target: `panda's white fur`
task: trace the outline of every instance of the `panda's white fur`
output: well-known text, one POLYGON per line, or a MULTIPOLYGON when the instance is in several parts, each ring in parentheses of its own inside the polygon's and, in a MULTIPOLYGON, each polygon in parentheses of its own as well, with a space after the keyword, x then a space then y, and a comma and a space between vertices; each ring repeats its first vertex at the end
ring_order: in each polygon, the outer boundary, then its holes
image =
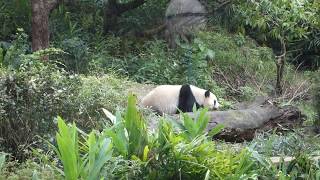
MULTIPOLYGON (((180 90, 182 86, 183 85, 161 85, 159 86, 158 86, 150 92, 144 97, 142 99, 140 104, 144 107, 147 107, 152 109, 162 114, 162 113, 171 114, 175 114, 177 111, 177 106, 178 108, 180 90)), ((217 109, 219 106, 218 100, 214 94, 210 92, 210 94, 208 98, 205 97, 205 93, 207 90, 196 87, 197 86, 190 85, 191 90, 198 104, 205 106, 203 107, 207 107, 210 109, 217 109), (215 105, 214 101, 216 101, 215 105)))

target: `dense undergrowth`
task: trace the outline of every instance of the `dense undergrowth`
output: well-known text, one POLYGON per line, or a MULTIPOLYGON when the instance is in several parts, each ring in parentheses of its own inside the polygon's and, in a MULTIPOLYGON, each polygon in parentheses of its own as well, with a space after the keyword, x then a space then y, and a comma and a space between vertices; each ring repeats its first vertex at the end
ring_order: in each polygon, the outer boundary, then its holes
MULTIPOLYGON (((100 132, 94 130, 87 134, 79 130, 74 123, 67 125, 59 116, 57 119, 59 130, 56 135, 57 147, 52 146, 50 151, 55 151, 55 154, 48 154, 44 156, 39 156, 42 161, 42 165, 35 165, 29 164, 25 167, 26 173, 31 173, 33 178, 48 179, 50 175, 56 173, 61 173, 54 176, 60 180, 63 176, 67 179, 95 179, 99 178, 125 179, 129 177, 132 179, 195 179, 239 179, 274 178, 295 178, 302 177, 310 179, 316 179, 320 174, 318 167, 307 155, 296 155, 296 160, 288 164, 282 163, 278 167, 272 164, 268 158, 267 154, 262 155, 260 151, 253 146, 237 150, 221 150, 211 141, 210 137, 220 131, 220 127, 217 127, 207 134, 204 131, 209 118, 206 114, 206 110, 198 111, 195 119, 192 119, 186 115, 183 118, 183 127, 179 131, 173 130, 178 128, 165 119, 161 119, 156 132, 149 132, 146 128, 146 120, 140 113, 136 107, 136 96, 130 95, 128 99, 128 105, 125 113, 118 112, 115 118, 112 118, 112 124, 106 127, 100 132), (61 163, 57 163, 57 157, 61 163), (33 169, 28 171, 27 168, 33 169)), ((4 176, 9 175, 6 171, 7 165, 2 162, 3 168, 4 176)))
MULTIPOLYGON (((258 95, 274 96, 276 76, 275 53, 268 47, 262 46, 274 41, 264 39, 269 30, 251 29, 229 17, 230 27, 241 29, 232 35, 218 25, 209 23, 206 30, 197 34, 190 45, 180 44, 176 50, 169 49, 161 36, 146 38, 132 36, 135 32, 154 26, 155 22, 162 18, 167 1, 151 1, 134 12, 128 12, 119 19, 118 33, 102 35, 102 4, 93 5, 93 2, 83 1, 72 6, 60 6, 50 14, 50 49, 31 54, 30 36, 30 7, 27 1, 0 1, 0 19, 4 21, 0 29, 0 152, 0 179, 95 179, 103 177, 107 179, 306 179, 320 179, 319 162, 311 159, 315 156, 319 156, 319 137, 306 130, 297 130, 286 133, 264 132, 257 135, 253 141, 240 144, 231 144, 219 141, 211 141, 212 134, 203 133, 206 122, 205 111, 198 111, 203 115, 195 119, 184 116, 184 128, 180 129, 172 124, 168 119, 160 118, 149 112, 140 113, 135 107, 134 98, 130 96, 128 106, 126 102, 129 92, 144 94, 149 88, 159 84, 193 84, 202 88, 207 88, 216 94, 222 105, 221 110, 231 109, 234 102, 249 100, 258 95), (289 163, 280 162, 277 166, 269 161, 270 156, 293 156, 297 159, 289 163), (147 131, 146 124, 150 119, 159 120, 159 127, 153 131, 147 131), (102 108, 109 110, 116 115, 116 119, 112 121, 107 117, 102 108), (247 30, 256 41, 243 34, 247 30), (43 62, 42 56, 49 56, 49 62, 43 62)), ((289 104, 297 105, 307 117, 306 125, 315 125, 320 129, 319 72, 300 71, 287 62, 284 73, 283 95, 274 99, 278 105, 289 104)), ((312 33, 307 34, 311 41, 306 38, 291 42, 287 47, 294 50, 287 57, 288 62, 294 62, 293 57, 301 52, 292 47, 302 48, 304 53, 318 50, 318 27, 312 26, 312 33)), ((251 18, 250 26, 261 25, 260 21, 269 20, 267 15, 259 18, 251 18)), ((312 66, 317 67, 318 56, 312 60, 312 66)), ((288 18, 288 23, 295 23, 295 19, 288 18)), ((247 13, 256 12, 255 8, 249 9, 247 13)), ((233 7, 246 7, 239 3, 233 7)))
MULTIPOLYGON (((184 131, 178 132, 163 119, 158 129, 165 131, 167 138, 161 140, 161 134, 152 134, 148 132, 144 143, 131 153, 123 143, 129 139, 115 142, 114 138, 129 138, 118 134, 121 128, 117 130, 105 126, 110 122, 101 109, 123 112, 126 106, 126 98, 129 91, 140 92, 149 87, 142 83, 159 84, 176 84, 191 83, 204 88, 210 88, 219 98, 223 109, 228 109, 234 101, 248 100, 257 95, 272 95, 274 90, 275 68, 273 54, 269 48, 257 46, 254 41, 241 35, 226 34, 221 30, 201 32, 192 45, 179 47, 176 51, 168 50, 164 41, 158 40, 142 42, 112 36, 96 41, 90 45, 80 38, 65 43, 63 50, 53 48, 29 55, 27 36, 20 30, 15 40, 6 50, 0 73, 0 104, 1 110, 0 123, 1 151, 7 152, 6 159, 17 160, 21 162, 10 161, 3 164, 3 178, 37 177, 43 179, 49 179, 54 175, 58 179, 64 176, 56 174, 65 167, 63 154, 56 156, 47 142, 58 143, 53 136, 58 123, 55 118, 58 114, 68 122, 74 121, 81 130, 78 139, 64 143, 71 144, 80 141, 79 147, 74 146, 73 152, 79 151, 77 161, 87 167, 72 167, 63 170, 70 173, 70 168, 75 168, 77 177, 89 177, 95 162, 87 164, 86 157, 96 158, 98 152, 111 153, 100 168, 99 176, 114 178, 150 178, 161 177, 165 179, 182 177, 191 179, 195 177, 207 178, 230 179, 265 177, 269 178, 284 177, 313 176, 318 169, 309 156, 316 154, 318 147, 309 143, 301 143, 309 139, 300 140, 294 133, 291 138, 284 135, 258 136, 255 142, 242 150, 220 149, 208 140, 208 136, 199 132, 188 138, 184 131), (268 158, 275 155, 284 155, 297 156, 300 161, 293 162, 289 165, 275 166, 270 163, 268 158), (42 55, 50 56, 50 62, 40 62, 42 55), (98 129, 91 136, 85 135, 93 129, 98 129), (82 146, 88 142, 97 143, 94 148, 94 144, 82 146), (291 149, 291 144, 300 144, 291 149), (111 141, 104 141, 103 138, 110 138, 111 141), (96 152, 90 152, 90 145, 96 152), (83 63, 78 65, 70 60, 83 63), (303 151, 306 146, 311 151, 303 151), (265 138, 274 138, 272 141, 265 138), (64 63, 69 60, 71 64, 64 63), (129 53, 123 53, 126 49, 129 53), (265 147, 266 141, 269 146, 265 147), (80 46, 76 45, 81 41, 80 46)), ((284 95, 277 100, 286 103, 295 103, 297 99, 309 98, 309 76, 318 77, 312 73, 303 74, 294 70, 292 66, 288 65, 285 72, 284 95)), ((70 135, 69 140, 76 137, 70 133, 76 131, 68 128, 64 132, 65 136, 70 135)), ((316 118, 313 107, 309 113, 311 121, 315 121, 316 118)), ((315 85, 314 92, 318 92, 315 85)))

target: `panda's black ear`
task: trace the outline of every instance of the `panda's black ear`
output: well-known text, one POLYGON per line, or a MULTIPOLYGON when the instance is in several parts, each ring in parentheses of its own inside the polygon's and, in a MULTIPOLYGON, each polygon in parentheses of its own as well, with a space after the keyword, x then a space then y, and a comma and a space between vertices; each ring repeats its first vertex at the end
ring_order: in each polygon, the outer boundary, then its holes
POLYGON ((208 98, 210 95, 210 91, 208 89, 205 93, 205 97, 208 98))

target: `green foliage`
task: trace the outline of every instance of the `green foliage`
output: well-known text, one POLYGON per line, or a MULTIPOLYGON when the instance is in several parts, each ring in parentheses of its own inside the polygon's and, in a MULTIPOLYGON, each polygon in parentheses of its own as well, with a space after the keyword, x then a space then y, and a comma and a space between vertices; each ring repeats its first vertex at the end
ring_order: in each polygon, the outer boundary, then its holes
POLYGON ((118 153, 124 157, 128 157, 129 152, 128 147, 129 149, 129 144, 128 139, 126 135, 126 130, 124 126, 124 123, 120 114, 119 113, 117 114, 116 123, 109 129, 108 129, 105 131, 106 135, 107 135, 112 138, 112 139, 114 146, 118 153))
POLYGON ((213 51, 214 53, 213 59, 206 57, 209 71, 206 75, 213 77, 214 81, 217 82, 216 85, 213 85, 212 91, 220 97, 227 95, 236 96, 240 99, 246 100, 257 94, 261 94, 271 91, 270 87, 273 83, 273 78, 276 73, 273 57, 271 49, 264 47, 257 47, 250 39, 246 39, 245 43, 239 47, 238 38, 241 35, 230 35, 220 32, 200 32, 195 42, 199 50, 203 49, 204 50, 199 52, 203 59, 208 52, 213 51), (218 88, 223 87, 225 88, 218 88))
POLYGON ((285 173, 290 177, 302 178, 309 179, 318 179, 320 176, 320 172, 318 163, 317 163, 308 156, 305 154, 299 154, 295 156, 296 159, 290 162, 284 172, 285 173))
POLYGON ((72 75, 50 63, 44 63, 40 61, 41 57, 46 54, 56 54, 61 52, 53 48, 27 55, 20 55, 21 63, 20 67, 15 71, 4 70, 0 72, 0 122, 0 127, 4 129, 0 132, 0 136, 4 142, 3 148, 10 151, 18 158, 24 159, 25 148, 33 141, 36 135, 47 136, 51 137, 55 126, 52 120, 57 114, 64 116, 66 120, 76 119, 79 126, 84 129, 91 129, 92 127, 101 128, 105 122, 106 119, 100 108, 105 108, 114 111, 119 107, 125 107, 125 98, 130 90, 140 86, 125 79, 117 77, 113 75, 106 75, 99 78, 91 76, 83 77, 72 75))
POLYGON ((70 180, 74 180, 78 178, 81 170, 80 169, 81 167, 79 154, 78 135, 77 130, 75 125, 74 123, 70 129, 63 121, 59 116, 58 118, 58 125, 59 131, 56 136, 58 148, 57 155, 58 153, 59 158, 62 162, 64 169, 64 175, 66 179, 70 180))
POLYGON ((0 68, 2 66, 4 58, 4 51, 0 46, 0 68))
POLYGON ((31 7, 29 1, 30 0, 13 0, 11 1, 0 1, 0 20, 1 24, 0 31, 0 40, 3 40, 9 38, 11 34, 15 32, 17 28, 22 28, 27 30, 28 33, 31 28, 31 22, 30 24, 31 16, 31 7))
MULTIPOLYGON (((122 34, 134 32, 139 32, 143 31, 147 29, 150 29, 159 24, 162 23, 166 8, 168 4, 168 0, 148 0, 141 6, 133 10, 128 11, 124 15, 120 17, 118 25, 118 31, 115 33, 122 34)), ((131 2, 129 1, 122 1, 125 2, 131 2)))
POLYGON ((142 87, 147 88, 146 86, 132 82, 125 78, 119 77, 110 73, 110 74, 98 77, 92 76, 81 76, 81 83, 78 91, 71 99, 74 106, 70 107, 67 111, 72 114, 65 114, 65 117, 75 118, 79 124, 82 128, 95 127, 101 129, 107 120, 104 114, 102 113, 101 108, 104 108, 112 112, 116 112, 118 109, 123 110, 127 105, 126 98, 129 92, 132 91, 138 92, 138 89, 142 87))
POLYGON ((81 148, 78 143, 79 143, 77 129, 74 123, 71 127, 68 127, 62 119, 58 116, 58 123, 59 131, 56 136, 58 148, 54 150, 56 150, 59 158, 62 162, 64 169, 64 175, 67 180, 74 180, 79 178, 91 180, 98 179, 103 166, 111 159, 112 153, 112 147, 111 140, 103 136, 96 137, 94 130, 89 134, 87 138, 85 138, 86 144, 82 144, 81 148), (83 154, 80 153, 80 150, 84 150, 83 154))
MULTIPOLYGON (((253 163, 250 153, 245 149, 238 153, 228 150, 219 151, 204 131, 208 123, 208 117, 205 110, 197 112, 198 116, 193 120, 185 114, 183 119, 184 123, 185 131, 175 131, 167 120, 162 119, 159 124, 157 133, 147 133, 145 125, 145 121, 136 107, 136 99, 132 94, 128 98, 128 106, 124 118, 118 112, 115 120, 113 120, 113 126, 105 128, 102 133, 97 133, 97 137, 91 132, 88 137, 85 133, 81 139, 77 138, 77 129, 75 125, 68 127, 61 118, 58 118, 59 133, 57 135, 57 139, 58 149, 56 149, 58 156, 64 167, 64 174, 67 179, 73 179, 78 177, 86 179, 93 177, 92 174, 88 174, 87 166, 91 167, 95 164, 96 177, 129 177, 126 175, 131 174, 130 178, 134 179, 138 178, 155 179, 153 178, 170 179, 180 177, 186 179, 202 178, 225 179, 235 179, 254 176, 253 163), (130 164, 137 168, 134 175, 127 171, 119 170, 112 168, 112 165, 118 166, 121 164, 126 166, 122 168, 130 167, 130 164), (102 142, 109 142, 107 136, 111 137, 113 146, 106 149, 102 142), (99 169, 110 168, 114 170, 104 171, 99 169), (111 158, 112 149, 119 153, 113 153, 113 158, 111 158), (100 162, 91 164, 91 160, 100 162), (84 143, 89 147, 82 147, 84 143), (99 155, 108 153, 104 156, 99 155)), ((214 130, 217 134, 221 129, 220 127, 214 130)))
POLYGON ((66 39, 62 41, 59 45, 64 52, 66 52, 65 56, 61 58, 62 62, 61 63, 65 66, 68 71, 72 71, 78 73, 85 73, 87 70, 89 60, 88 59, 88 49, 87 45, 84 41, 79 38, 73 38, 69 39, 66 39))
POLYGON ((126 158, 130 159, 136 157, 143 159, 145 151, 147 147, 148 140, 148 136, 144 120, 141 115, 138 111, 136 105, 136 97, 133 95, 129 95, 128 100, 128 105, 125 117, 123 119, 118 112, 116 118, 114 125, 107 129, 106 129, 105 133, 112 138, 112 140, 119 154, 126 158))
POLYGON ((317 70, 319 71, 315 73, 313 80, 313 101, 316 112, 317 113, 315 118, 314 125, 319 128, 320 126, 320 70, 317 70))
POLYGON ((258 2, 252 1, 248 1, 245 3, 239 3, 235 5, 234 9, 239 16, 243 19, 244 25, 249 25, 254 28, 256 28, 266 35, 276 39, 290 41, 301 38, 306 38, 307 34, 310 31, 309 28, 315 28, 318 22, 316 14, 317 13, 315 8, 312 8, 313 2, 311 1, 306 1, 302 2, 298 1, 289 1, 281 0, 279 1, 264 1, 258 2))
POLYGON ((0 175, 1 173, 3 168, 5 164, 6 158, 6 154, 1 152, 0 155, 0 175))
POLYGON ((320 140, 309 132, 305 132, 296 130, 295 132, 289 133, 284 135, 280 134, 276 134, 264 133, 258 134, 253 141, 249 143, 249 147, 257 151, 257 152, 266 156, 294 156, 298 154, 303 154, 318 155, 320 152, 318 146, 314 146, 320 140))
POLYGON ((313 103, 309 101, 305 102, 301 102, 297 105, 302 113, 306 116, 306 118, 304 122, 304 126, 305 125, 309 126, 314 124, 317 118, 317 111, 313 103))
MULTIPOLYGON (((205 129, 209 121, 209 117, 206 113, 209 111, 207 109, 203 109, 205 110, 200 111, 197 117, 196 121, 192 121, 194 120, 189 116, 186 114, 182 114, 183 119, 182 119, 184 123, 183 124, 185 130, 184 134, 185 138, 193 139, 202 134, 204 134, 205 129)), ((195 110, 194 113, 196 113, 195 110)))
POLYGON ((64 112, 68 114, 65 110, 72 105, 69 98, 78 90, 79 78, 72 76, 68 76, 65 72, 60 70, 53 65, 47 64, 48 65, 42 64, 39 60, 40 54, 34 54, 24 58, 23 57, 25 64, 21 65, 18 71, 5 71, 1 74, 0 81, 0 110, 1 115, 0 118, 1 131, 0 136, 5 142, 3 147, 7 148, 20 159, 25 148, 33 139, 36 134, 50 134, 50 130, 52 132, 54 123, 52 121, 53 117, 58 113, 64 114, 64 112), (36 58, 36 60, 31 59, 36 58))
POLYGON ((301 63, 301 62, 312 68, 319 67, 318 60, 319 62, 319 54, 317 51, 319 44, 320 20, 319 11, 320 3, 316 0, 304 1, 294 0, 296 1, 278 0, 249 1, 245 0, 246 1, 235 1, 224 15, 228 17, 225 24, 232 29, 242 33, 247 34, 255 38, 259 42, 263 44, 267 44, 275 50, 275 52, 280 52, 281 48, 279 45, 281 41, 284 42, 287 48, 288 55, 292 55, 291 60, 297 64, 301 63))
POLYGON ((0 174, 0 179, 14 180, 19 179, 42 179, 44 180, 57 179, 59 180, 63 178, 51 167, 44 164, 39 164, 30 160, 27 161, 22 163, 19 163, 15 161, 8 161, 5 165, 0 174))
MULTIPOLYGON (((251 176, 253 172, 250 169, 252 161, 250 159, 250 154, 245 149, 237 155, 233 152, 228 150, 218 151, 215 146, 207 136, 200 132, 192 138, 189 136, 185 136, 186 132, 174 133, 171 125, 164 120, 161 120, 159 127, 159 132, 158 136, 159 146, 159 159, 157 163, 153 164, 155 167, 154 173, 156 174, 156 177, 167 179, 169 178, 180 177, 184 179, 203 179, 208 176, 214 179, 226 179, 232 178, 236 179, 242 176, 244 177, 251 176)), ((188 129, 193 129, 197 127, 194 123, 193 128, 188 129)), ((199 118, 194 120, 199 122, 199 118)), ((190 134, 193 132, 189 132, 186 134, 190 134)), ((191 124, 186 126, 192 126, 191 124)))
MULTIPOLYGON (((110 72, 110 70, 122 75, 127 75, 136 82, 150 82, 158 84, 179 84, 190 83, 205 88, 217 88, 216 83, 211 78, 208 70, 207 63, 205 59, 206 55, 202 52, 198 52, 196 48, 190 52, 189 48, 182 48, 177 51, 168 50, 165 42, 158 40, 145 42, 143 45, 136 39, 137 42, 133 42, 131 39, 127 39, 111 36, 106 39, 101 41, 97 44, 95 46, 97 53, 93 55, 93 59, 90 63, 92 70, 90 71, 98 72, 105 71, 110 72), (133 53, 125 53, 130 51, 133 53)), ((211 57, 213 53, 212 51, 208 51, 211 57)))
POLYGON ((125 121, 124 119, 126 129, 128 134, 128 140, 129 144, 128 149, 128 154, 130 158, 133 155, 135 155, 141 158, 142 158, 143 153, 148 141, 147 136, 147 131, 145 121, 142 117, 140 113, 138 111, 136 107, 136 99, 133 95, 129 95, 128 100, 128 104, 127 111, 125 117, 125 121))
POLYGON ((241 94, 241 99, 248 101, 252 100, 257 94, 256 95, 255 89, 251 88, 253 87, 246 86, 242 86, 244 87, 239 87, 239 90, 241 94))
POLYGON ((20 64, 21 66, 22 56, 27 53, 26 52, 30 50, 30 46, 28 42, 28 35, 24 33, 23 29, 17 29, 16 37, 7 51, 3 61, 3 64, 6 66, 14 68, 19 68, 20 64))
POLYGON ((114 125, 108 129, 106 129, 106 134, 111 137, 114 144, 119 154, 128 159, 136 157, 143 159, 144 153, 147 147, 148 139, 147 131, 145 121, 142 116, 138 111, 136 107, 136 97, 131 94, 128 98, 128 104, 126 113, 123 119, 119 113, 117 113, 116 120, 114 125))
MULTIPOLYGON (((136 99, 130 95, 126 111, 122 113, 126 105, 126 95, 132 90, 137 92, 145 86, 141 84, 133 83, 112 73, 125 76, 134 81, 158 84, 181 84, 190 83, 203 88, 209 89, 218 96, 223 111, 231 108, 231 100, 249 100, 254 96, 271 92, 275 79, 274 53, 267 47, 258 47, 256 42, 244 36, 249 34, 263 44, 274 43, 275 39, 285 40, 290 54, 294 57, 301 52, 313 53, 312 62, 317 65, 319 42, 319 3, 315 1, 265 1, 233 1, 225 10, 224 22, 240 33, 236 34, 228 34, 219 29, 210 29, 206 32, 200 32, 192 44, 170 51, 163 40, 131 37, 136 32, 141 32, 162 22, 167 0, 151 0, 138 8, 127 12, 118 19, 117 35, 102 35, 103 13, 103 1, 71 1, 60 6, 50 13, 50 40, 52 48, 31 54, 29 33, 31 12, 29 0, 0 1, 0 81, 0 133, 1 149, 12 154, 5 157, 0 154, 0 179, 102 179, 271 179, 319 179, 319 165, 310 160, 310 156, 319 155, 318 138, 306 138, 297 133, 284 135, 266 134, 255 139, 248 148, 237 150, 230 148, 219 148, 216 143, 211 141, 211 136, 220 132, 223 126, 219 125, 206 134, 205 130, 209 119, 205 109, 195 112, 196 116, 181 115, 181 125, 165 118, 160 119, 156 129, 150 132, 147 128, 146 120, 136 108, 136 99), (57 143, 56 151, 58 158, 49 154, 41 141, 34 141, 37 135, 51 141, 57 122, 59 129, 56 137, 57 143), (32 159, 19 165, 12 162, 9 157, 21 160, 28 151, 30 146, 43 148, 41 159, 32 159), (271 164, 268 156, 288 155, 297 157, 295 161, 277 166, 271 164), (105 108, 113 112, 117 111, 115 121, 106 128, 107 119, 100 109, 105 108), (68 126, 62 119, 52 120, 59 114, 67 121, 74 120, 74 125, 68 126), (40 62, 42 56, 49 56, 50 62, 40 62), (78 129, 75 125, 87 132, 94 128, 100 129, 87 134, 78 129), (69 72, 90 74, 91 76, 73 75, 69 72)), ((287 66, 285 70, 285 86, 297 87, 297 76, 293 75, 292 67, 287 66)), ((313 86, 313 98, 315 102, 315 110, 319 110, 319 99, 318 76, 315 75, 313 86)), ((218 7, 219 1, 209 1, 210 7, 218 7)))

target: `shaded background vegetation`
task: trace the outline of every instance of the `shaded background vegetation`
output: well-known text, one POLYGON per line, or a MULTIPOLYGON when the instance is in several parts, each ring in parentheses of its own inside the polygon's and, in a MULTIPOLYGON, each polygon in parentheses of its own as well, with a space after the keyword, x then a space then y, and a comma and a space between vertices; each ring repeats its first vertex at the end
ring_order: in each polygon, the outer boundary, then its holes
MULTIPOLYGON (((75 121, 78 127, 87 132, 94 128, 102 130, 109 121, 100 108, 104 108, 114 113, 125 109, 128 92, 144 87, 149 88, 148 84, 180 84, 189 83, 212 90, 219 98, 223 109, 230 109, 233 103, 251 99, 257 95, 273 96, 278 104, 293 104, 299 106, 307 116, 306 126, 314 124, 319 127, 320 101, 319 93, 320 33, 320 5, 318 1, 287 1, 283 0, 261 1, 201 1, 208 10, 208 23, 206 29, 196 34, 192 43, 182 45, 174 49, 169 49, 165 40, 163 30, 147 36, 142 32, 163 25, 165 12, 169 0, 146 0, 139 6, 120 14, 111 31, 105 32, 105 22, 106 0, 75 0, 65 1, 50 12, 49 20, 50 40, 49 49, 32 54, 31 4, 29 0, 14 0, 10 1, 0 0, 0 79, 0 135, 1 151, 9 153, 12 160, 21 160, 21 168, 11 168, 18 165, 10 162, 6 166, 7 176, 31 177, 36 169, 45 177, 50 178, 54 169, 47 169, 43 162, 55 156, 41 157, 35 156, 36 152, 29 148, 49 149, 43 139, 53 142, 57 123, 54 119, 58 114, 68 122, 75 121), (286 49, 286 65, 284 71, 282 96, 275 96, 276 73, 275 56, 283 53, 282 41, 286 49), (43 55, 50 57, 48 61, 42 62, 43 55), (31 159, 35 164, 25 160, 31 159)), ((318 155, 319 146, 313 145, 308 136, 304 137, 298 131, 288 135, 278 134, 267 134, 258 135, 255 141, 244 146, 251 148, 260 155, 266 156, 277 155, 296 155, 304 160, 305 156, 318 155)), ((149 168, 141 169, 141 165, 129 158, 119 159, 111 163, 119 163, 117 167, 123 166, 122 172, 133 176, 144 172, 154 173, 149 168)), ((267 174, 268 166, 261 167, 258 162, 254 167, 258 170, 251 173, 267 177, 276 177, 280 174, 267 174)), ((306 174, 314 170, 317 166, 307 167, 300 166, 297 172, 306 174)), ((227 158, 226 148, 222 148, 222 152, 205 152, 212 155, 218 153, 221 161, 227 158)), ((274 169, 273 173, 282 171, 285 178, 291 173, 280 169, 274 169)), ((234 172, 231 166, 224 169, 223 173, 234 172)), ((196 164, 186 177, 192 177, 191 172, 198 170, 196 164)), ((175 169, 170 169, 172 177, 176 177, 175 169)), ((176 156, 171 153, 167 160, 174 163, 171 158, 176 156)), ((153 170, 162 166, 158 164, 152 164, 153 170)), ((125 4, 133 1, 113 1, 125 4)), ((193 144, 191 148, 196 148, 200 144, 193 144)), ((203 176, 207 172, 200 168, 203 176)), ((158 173, 166 174, 166 169, 158 173)), ((117 171, 112 178, 118 177, 117 171)), ((217 167, 223 163, 216 162, 217 167)), ((192 143, 186 140, 184 144, 192 143)), ((61 163, 55 163, 61 168, 61 163)))

